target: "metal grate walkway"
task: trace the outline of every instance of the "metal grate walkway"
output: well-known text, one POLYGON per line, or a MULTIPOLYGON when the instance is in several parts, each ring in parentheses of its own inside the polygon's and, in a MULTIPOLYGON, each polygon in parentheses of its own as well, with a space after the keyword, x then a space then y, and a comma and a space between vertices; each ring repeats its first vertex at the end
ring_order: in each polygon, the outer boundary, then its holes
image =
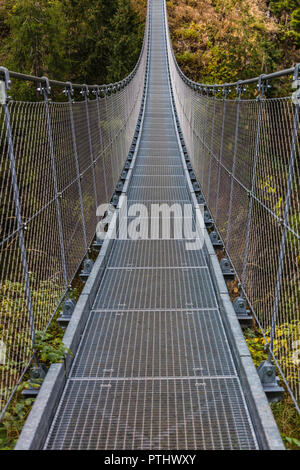
MULTIPOLYGON (((226 335, 206 259, 202 251, 186 251, 185 241, 180 239, 160 240, 125 241, 119 240, 114 242, 107 266, 68 379, 45 445, 45 449, 256 449, 258 444, 226 335)), ((190 200, 174 126, 167 71, 163 7, 162 0, 153 0, 151 14, 152 26, 149 80, 144 122, 138 154, 128 193, 128 204, 142 202, 149 206, 151 202, 184 203, 190 200)))

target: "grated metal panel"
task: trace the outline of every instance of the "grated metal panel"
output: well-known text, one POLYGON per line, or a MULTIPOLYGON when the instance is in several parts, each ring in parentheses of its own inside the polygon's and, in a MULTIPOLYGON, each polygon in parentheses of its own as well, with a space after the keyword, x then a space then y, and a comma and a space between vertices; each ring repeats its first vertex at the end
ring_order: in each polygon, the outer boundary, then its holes
MULTIPOLYGON (((155 104, 146 108, 147 110, 146 109, 145 119, 148 117, 153 117, 153 115, 157 115, 155 116, 162 115, 166 115, 172 119, 172 110, 171 106, 160 106, 156 104, 155 104)), ((175 137, 175 133, 173 133, 174 138, 175 137)))
POLYGON ((69 380, 61 402, 59 411, 53 424, 45 448, 50 449, 170 449, 201 449, 205 450, 256 449, 257 445, 246 409, 239 383, 236 378, 200 379, 101 380, 69 380))
POLYGON ((235 370, 219 314, 218 310, 186 311, 132 311, 128 312, 110 311, 97 311, 91 312, 87 327, 75 360, 71 375, 78 378, 87 377, 91 378, 116 377, 178 377, 207 376, 231 376, 236 375, 235 370))
POLYGON ((128 200, 127 203, 128 212, 129 216, 135 217, 141 213, 136 209, 140 208, 140 206, 141 202, 143 206, 147 211, 149 215, 149 227, 152 219, 151 214, 151 209, 154 203, 154 205, 155 205, 159 204, 160 206, 164 204, 171 208, 172 205, 175 204, 181 207, 182 213, 184 213, 184 208, 186 204, 190 205, 190 201, 169 201, 165 202, 161 201, 146 201, 136 200, 132 199, 134 200, 128 200))
MULTIPOLYGON (((155 110, 157 111, 151 110, 147 110, 145 116, 146 118, 153 119, 159 118, 160 119, 172 119, 172 114, 171 110, 167 111, 167 110, 162 109, 160 110, 155 110)), ((171 140, 169 139, 168 139, 169 141, 171 140)), ((175 136, 174 137, 175 139, 175 136)), ((167 145, 167 142, 166 143, 167 145)))
POLYGON ((213 308, 217 307, 216 300, 208 268, 205 267, 201 268, 183 268, 177 269, 169 268, 152 268, 148 269, 142 268, 138 269, 126 268, 121 269, 115 268, 107 268, 94 304, 94 309, 129 309, 127 308, 143 309, 147 308, 154 309, 177 308, 181 309, 190 308, 213 308))
POLYGON ((146 140, 146 136, 142 138, 140 144, 140 149, 142 150, 145 148, 155 151, 158 150, 162 150, 171 151, 174 149, 176 152, 178 149, 178 144, 176 139, 175 141, 175 135, 173 140, 166 140, 166 138, 163 140, 158 140, 157 138, 154 140, 146 140))
MULTIPOLYGON (((185 240, 182 249, 196 251, 199 249, 199 243, 197 240, 203 240, 201 233, 196 227, 195 220, 192 218, 185 218, 183 227, 182 218, 171 215, 170 218, 156 217, 151 216, 151 207, 152 203, 144 203, 147 205, 147 212, 149 213, 149 217, 141 217, 139 210, 135 216, 134 213, 133 206, 128 204, 129 210, 133 217, 120 218, 120 230, 122 234, 127 233, 127 238, 123 235, 120 239, 128 239, 133 241, 137 241, 141 239, 147 239, 152 241, 159 240, 185 240), (191 243, 197 243, 197 247, 194 246, 192 250, 191 243), (134 225, 132 229, 131 223, 134 225)), ((184 212, 184 204, 180 204, 176 203, 176 205, 184 212)), ((138 202, 138 208, 140 205, 138 202)))
MULTIPOLYGON (((151 140, 160 139, 163 137, 167 137, 169 139, 174 139, 175 137, 174 132, 170 129, 163 130, 159 129, 155 129, 157 130, 152 130, 148 132, 147 133, 147 139, 151 140)), ((177 150, 176 151, 177 153, 177 150)))
POLYGON ((144 137, 147 132, 147 134, 151 132, 160 132, 164 131, 173 132, 174 134, 175 128, 173 124, 174 123, 155 123, 153 120, 148 122, 149 121, 145 120, 144 123, 147 127, 147 130, 146 133, 145 133, 142 133, 142 137, 143 135, 144 137))
POLYGON ((137 161, 137 164, 145 165, 146 164, 160 166, 171 166, 178 165, 180 162, 179 157, 173 156, 164 157, 160 156, 147 154, 143 155, 139 154, 137 161))
POLYGON ((128 192, 128 200, 133 200, 143 202, 143 201, 162 202, 171 202, 183 201, 190 202, 189 194, 187 189, 183 187, 176 187, 176 185, 168 187, 146 187, 144 188, 139 186, 135 187, 130 185, 128 192))
POLYGON ((165 148, 153 145, 150 145, 149 142, 146 146, 146 144, 142 146, 140 150, 141 154, 139 155, 150 155, 163 157, 170 156, 170 157, 177 156, 177 161, 179 164, 180 160, 180 152, 178 147, 169 148, 165 148))
POLYGON ((187 187, 187 182, 185 176, 171 175, 173 176, 168 175, 164 175, 160 174, 161 175, 156 175, 152 176, 148 175, 144 176, 142 175, 133 175, 131 182, 132 187, 142 186, 143 188, 150 187, 156 187, 154 188, 163 187, 168 187, 172 186, 183 187, 187 187))
POLYGON ((159 165, 161 166, 153 165, 143 165, 139 164, 135 166, 134 172, 134 176, 146 175, 150 175, 154 176, 159 175, 183 175, 183 170, 181 165, 172 166, 168 165, 159 165))
POLYGON ((186 250, 186 244, 185 240, 116 240, 108 264, 109 267, 174 267, 201 266, 207 265, 202 250, 196 250, 190 251, 186 250))
MULTIPOLYGON (((171 213, 170 217, 166 218, 161 214, 159 218, 150 214, 154 203, 150 202, 143 203, 143 211, 141 215, 140 211, 140 200, 136 204, 128 204, 128 213, 131 215, 127 217, 120 217, 119 229, 121 234, 120 240, 127 240, 137 241, 142 239, 151 241, 158 240, 185 240, 182 249, 195 251, 199 249, 199 243, 197 240, 203 240, 203 235, 199 229, 196 229, 195 219, 186 217, 184 220, 184 225, 181 217, 175 216, 171 213), (191 247, 191 243, 197 243, 197 247, 191 247), (150 217, 145 215, 146 210, 150 217)), ((183 214, 186 207, 184 203, 176 203, 176 212, 179 208, 183 214)), ((170 206, 167 203, 167 209, 174 207, 175 203, 170 206)), ((164 203, 160 203, 160 208, 164 207, 164 203)))

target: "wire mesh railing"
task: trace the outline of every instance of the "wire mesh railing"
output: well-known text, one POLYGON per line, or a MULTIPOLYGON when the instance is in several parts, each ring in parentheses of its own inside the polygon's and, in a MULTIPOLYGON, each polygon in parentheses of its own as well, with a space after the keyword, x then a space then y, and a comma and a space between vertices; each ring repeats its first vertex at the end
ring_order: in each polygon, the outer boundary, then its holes
POLYGON ((63 300, 68 297, 70 285, 83 260, 88 256, 88 251, 95 234, 97 222, 96 210, 98 206, 109 201, 112 196, 131 145, 141 105, 146 71, 149 37, 149 12, 146 21, 143 46, 137 64, 129 76, 117 83, 100 86, 90 86, 59 82, 45 78, 33 77, 13 72, 0 67, 0 175, 1 179, 0 190, 1 209, 0 276, 0 417, 4 413, 13 394, 34 356, 33 346, 36 330, 45 330, 63 300), (36 83, 42 99, 35 102, 21 102, 7 97, 11 80, 24 80, 36 83), (53 87, 63 90, 66 98, 65 102, 53 102, 50 95, 53 87))
POLYGON ((238 278, 241 295, 245 297, 264 335, 269 352, 269 359, 275 362, 299 412, 300 386, 300 295, 299 270, 300 262, 299 133, 300 76, 298 67, 231 84, 211 85, 196 83, 188 79, 179 68, 172 47, 165 8, 167 47, 170 76, 179 119, 188 152, 208 207, 238 278), (296 89, 291 97, 266 99, 266 93, 270 79, 294 74, 293 84, 296 89), (246 86, 257 85, 257 99, 242 99, 246 86), (236 98, 228 98, 233 91, 236 98))

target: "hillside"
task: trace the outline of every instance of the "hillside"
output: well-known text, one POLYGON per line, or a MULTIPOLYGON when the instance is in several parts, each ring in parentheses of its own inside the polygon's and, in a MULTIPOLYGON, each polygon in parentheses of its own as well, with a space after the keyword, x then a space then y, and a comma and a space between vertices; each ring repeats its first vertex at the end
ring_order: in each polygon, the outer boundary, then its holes
POLYGON ((135 0, 54 0, 0 0, 0 63, 12 70, 37 75, 46 75, 52 78, 90 83, 108 83, 122 79, 132 70, 138 57, 142 43, 144 27, 144 17, 143 3, 135 0))
MULTIPOLYGON (((137 59, 142 41, 147 0, 52 0, 0 0, 0 63, 11 69, 38 75, 46 75, 64 80, 104 83, 120 80, 132 69, 137 59)), ((288 67, 300 61, 300 8, 298 0, 167 0, 171 34, 178 62, 188 76, 194 80, 208 82, 226 82, 288 67)))
POLYGON ((193 80, 212 83, 221 83, 243 79, 253 76, 291 66, 300 60, 300 8, 298 0, 275 0, 271 1, 257 0, 168 0, 167 3, 171 35, 177 59, 184 72, 193 80))

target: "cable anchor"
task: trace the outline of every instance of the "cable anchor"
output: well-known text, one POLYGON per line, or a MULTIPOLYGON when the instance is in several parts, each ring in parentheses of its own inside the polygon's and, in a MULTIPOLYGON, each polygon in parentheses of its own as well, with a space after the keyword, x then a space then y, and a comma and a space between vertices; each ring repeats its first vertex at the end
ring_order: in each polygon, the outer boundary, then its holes
POLYGON ((258 92, 260 93, 258 97, 257 98, 258 101, 263 100, 264 97, 267 93, 268 89, 272 88, 271 87, 271 85, 269 85, 268 80, 265 79, 265 74, 261 74, 259 77, 258 83, 257 86, 258 92))
POLYGON ((300 103, 300 83, 299 74, 300 64, 297 64, 295 68, 293 77, 292 88, 296 90, 292 94, 292 101, 295 105, 299 105, 300 103))
POLYGON ((83 84, 80 93, 83 97, 83 98, 87 98, 89 95, 89 90, 87 85, 85 84, 83 84))
POLYGON ((0 104, 6 104, 8 98, 7 95, 7 90, 9 90, 11 86, 11 82, 8 69, 2 66, 0 68, 0 73, 2 73, 4 77, 4 79, 1 79, 0 82, 0 104))
POLYGON ((44 92, 48 95, 52 94, 51 93, 51 89, 48 77, 44 76, 42 78, 41 76, 41 81, 39 86, 37 89, 37 91, 41 94, 45 93, 44 92))
POLYGON ((71 82, 66 82, 65 85, 65 89, 64 87, 63 94, 65 94, 66 96, 70 95, 72 97, 74 94, 74 90, 71 82))

